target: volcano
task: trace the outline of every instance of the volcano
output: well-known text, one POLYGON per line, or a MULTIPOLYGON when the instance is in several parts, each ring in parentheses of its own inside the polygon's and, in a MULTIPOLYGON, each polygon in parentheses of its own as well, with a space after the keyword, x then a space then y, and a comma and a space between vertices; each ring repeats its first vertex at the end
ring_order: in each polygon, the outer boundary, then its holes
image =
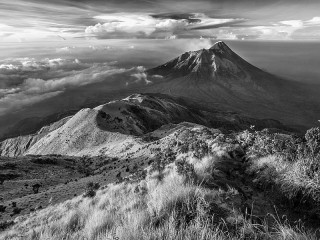
POLYGON ((223 41, 215 43, 211 48, 187 52, 160 66, 147 70, 148 77, 153 83, 148 89, 148 91, 155 92, 159 92, 170 95, 184 97, 198 103, 207 108, 213 107, 227 110, 236 111, 242 114, 257 118, 270 118, 279 120, 291 126, 300 127, 308 127, 314 125, 319 117, 316 115, 319 109, 318 105, 306 96, 310 95, 305 84, 302 84, 279 77, 262 70, 246 61, 228 47, 223 41))

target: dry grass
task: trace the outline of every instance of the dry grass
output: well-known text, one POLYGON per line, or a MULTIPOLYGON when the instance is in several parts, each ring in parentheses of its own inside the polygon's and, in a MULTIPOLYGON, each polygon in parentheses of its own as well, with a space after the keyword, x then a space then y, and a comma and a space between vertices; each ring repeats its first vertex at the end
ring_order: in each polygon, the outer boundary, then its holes
POLYGON ((264 184, 274 184, 280 187, 281 191, 290 199, 294 199, 301 193, 306 199, 309 198, 316 202, 320 202, 320 175, 317 171, 312 177, 307 171, 311 168, 306 164, 304 159, 300 159, 294 162, 290 162, 285 160, 281 157, 277 155, 268 156, 252 160, 249 172, 259 172, 259 180, 264 184))
MULTIPOLYGON (((227 191, 207 189, 200 185, 186 184, 182 176, 177 174, 174 164, 170 164, 165 170, 163 181, 158 181, 157 172, 149 173, 147 178, 137 183, 131 183, 111 184, 97 192, 96 196, 92 198, 87 198, 80 196, 58 205, 52 206, 27 216, 18 217, 15 226, 0 235, 0 239, 25 239, 36 240, 48 239, 57 240, 66 239, 70 240, 87 239, 93 240, 118 239, 124 240, 165 239, 180 240, 203 239, 218 240, 228 239, 232 240, 241 239, 270 239, 275 240, 316 239, 315 235, 302 230, 302 228, 293 228, 286 224, 282 224, 278 220, 272 228, 265 223, 257 225, 245 219, 234 206, 223 199, 237 198, 237 191, 231 188, 227 191)), ((196 170, 203 178, 217 159, 207 157, 202 163, 195 163, 196 170)), ((284 171, 282 166, 274 164, 279 167, 278 172, 284 171)), ((262 160, 256 164, 262 164, 262 160)))

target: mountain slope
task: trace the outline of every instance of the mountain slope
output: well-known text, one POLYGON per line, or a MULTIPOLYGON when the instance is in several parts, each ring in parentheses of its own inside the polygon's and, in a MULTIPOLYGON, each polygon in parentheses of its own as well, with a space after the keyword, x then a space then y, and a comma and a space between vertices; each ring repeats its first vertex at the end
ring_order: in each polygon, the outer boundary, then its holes
MULTIPOLYGON (((300 168, 307 165, 297 165, 295 161, 285 159, 279 154, 259 157, 265 151, 259 151, 257 156, 252 156, 250 149, 256 141, 261 143, 261 139, 257 139, 245 147, 239 140, 250 132, 245 131, 236 135, 224 135, 219 131, 194 124, 180 124, 177 128, 156 143, 151 143, 148 149, 154 149, 154 155, 146 159, 138 158, 130 173, 119 167, 120 164, 128 169, 133 159, 117 159, 104 167, 104 172, 113 180, 117 179, 116 183, 105 185, 98 173, 90 177, 91 181, 83 194, 79 192, 70 200, 57 204, 53 203, 43 209, 19 216, 13 221, 5 222, 0 233, 0 239, 37 239, 90 239, 94 240, 109 239, 141 240, 158 239, 183 239, 187 240, 196 239, 210 240, 214 239, 237 240, 253 239, 280 240, 296 239, 311 240, 319 239, 319 209, 315 202, 309 205, 308 196, 310 187, 316 189, 319 184, 315 178, 310 185, 310 175, 298 180, 289 178, 287 174, 297 175, 306 173, 300 168), (103 185, 98 191, 99 185, 103 185)), ((69 185, 66 194, 88 178, 81 178, 74 182, 56 186, 61 192, 63 186, 69 185)), ((40 194, 32 194, 33 200, 41 194, 52 197, 52 193, 42 188, 40 194)), ((319 201, 319 191, 314 191, 317 201, 319 201)), ((25 201, 16 203, 20 209, 25 201)), ((98 158, 106 164, 106 158, 98 158)), ((7 201, 5 207, 9 206, 12 201, 7 201)), ((94 160, 86 157, 87 162, 94 160)))
POLYGON ((271 118, 279 120, 290 125, 301 125, 305 127, 310 126, 315 124, 318 118, 315 113, 318 108, 314 102, 310 100, 308 92, 303 85, 283 79, 263 71, 247 62, 235 53, 223 42, 218 42, 209 49, 204 49, 185 53, 178 57, 162 65, 147 71, 149 79, 155 84, 149 86, 148 91, 153 92, 160 92, 176 96, 185 97, 199 102, 208 107, 213 106, 222 109, 236 111, 255 118, 271 118), (300 106, 301 101, 305 103, 305 106, 300 106))
POLYGON ((271 119, 259 120, 247 117, 231 112, 220 111, 215 109, 207 110, 201 110, 200 106, 192 105, 181 100, 164 95, 142 94, 135 94, 123 99, 111 102, 92 108, 86 108, 81 110, 73 116, 69 117, 41 130, 37 134, 21 137, 8 139, 0 143, 0 152, 2 156, 14 156, 30 154, 41 155, 51 154, 74 155, 78 156, 85 155, 98 155, 105 154, 111 156, 118 156, 122 154, 131 146, 134 151, 147 143, 142 139, 149 138, 156 138, 176 127, 176 124, 184 122, 194 123, 227 131, 246 129, 253 125, 259 129, 267 127, 287 130, 281 123, 271 119))

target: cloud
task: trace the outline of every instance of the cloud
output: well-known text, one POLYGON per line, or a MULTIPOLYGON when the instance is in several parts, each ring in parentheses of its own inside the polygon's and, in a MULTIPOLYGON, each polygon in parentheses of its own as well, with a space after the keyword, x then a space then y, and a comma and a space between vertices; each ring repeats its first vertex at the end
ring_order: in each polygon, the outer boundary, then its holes
POLYGON ((303 27, 304 23, 302 20, 289 20, 285 21, 280 21, 281 24, 286 25, 293 27, 299 27, 297 28, 303 27))
POLYGON ((126 83, 114 76, 125 73, 124 79, 129 80, 129 83, 144 84, 151 84, 145 73, 145 68, 141 66, 129 68, 116 67, 115 62, 105 63, 83 63, 77 59, 65 59, 59 58, 38 60, 28 58, 5 60, 0 65, 0 71, 2 75, 7 81, 1 81, 0 90, 0 116, 10 111, 16 110, 28 105, 32 104, 57 95, 65 91, 86 85, 105 81, 111 87, 124 88, 126 83), (17 79, 13 84, 11 79, 17 79))
POLYGON ((105 23, 98 23, 94 26, 90 26, 85 29, 85 33, 89 35, 93 35, 99 38, 128 38, 132 37, 135 38, 139 38, 156 37, 157 32, 174 32, 185 28, 191 24, 184 20, 164 19, 157 19, 152 17, 148 15, 141 15, 125 13, 119 14, 113 14, 102 16, 96 16, 96 19, 105 21, 105 23))
MULTIPOLYGON (((319 7, 319 1, 311 0, 307 2, 288 0, 253 1, 243 0, 239 1, 231 0, 201 0, 197 1, 141 0, 132 1, 124 0, 113 1, 93 0, 58 0, 54 1, 44 0, 14 0, 0 4, 0 42, 19 42, 41 40, 45 40, 62 42, 70 39, 95 38, 163 38, 176 34, 179 38, 183 36, 196 38, 203 35, 213 36, 215 33, 202 32, 202 30, 227 27, 238 28, 240 23, 244 22, 249 25, 242 28, 243 32, 236 35, 249 35, 246 30, 251 31, 250 26, 266 26, 273 23, 290 27, 297 27, 303 22, 304 26, 312 24, 319 24, 319 18, 317 14, 319 7), (302 20, 290 20, 292 19, 304 19, 302 20)), ((312 29, 305 31, 304 35, 312 34, 312 29)), ((280 33, 279 36, 285 35, 280 33)))
POLYGON ((5 114, 9 112, 15 111, 21 109, 26 106, 29 105, 39 102, 52 97, 56 96, 62 92, 57 91, 59 92, 52 92, 44 94, 36 95, 30 95, 26 93, 23 92, 15 94, 9 94, 1 98, 0 99, 0 116, 5 114))
POLYGON ((94 18, 99 21, 103 21, 92 26, 88 26, 85 30, 85 33, 89 36, 95 36, 98 38, 168 38, 171 36, 179 36, 180 33, 202 29, 208 29, 218 27, 222 24, 224 26, 238 23, 239 19, 232 19, 211 18, 202 13, 192 14, 184 14, 171 15, 167 14, 157 15, 123 13, 112 13, 114 14, 103 15, 99 15, 94 18))
POLYGON ((309 25, 320 25, 320 17, 313 17, 313 18, 305 22, 309 25))
POLYGON ((76 50, 75 49, 74 45, 73 47, 67 47, 69 46, 66 47, 56 48, 56 52, 59 53, 71 53, 72 50, 76 50))
MULTIPOLYGON (((297 32, 304 32, 306 38, 314 38, 314 27, 319 27, 320 25, 320 17, 313 17, 312 19, 308 20, 292 20, 280 21, 279 24, 275 24, 275 29, 279 32, 281 32, 286 33, 288 38, 293 39, 294 39, 297 32)), ((320 34, 316 34, 319 38, 320 38, 320 34)))
POLYGON ((89 68, 90 64, 80 62, 78 59, 71 59, 53 58, 51 59, 47 58, 39 60, 32 58, 16 58, 14 59, 10 59, 0 60, 0 78, 1 76, 0 88, 13 87, 22 83, 25 79, 30 78, 41 78, 45 80, 55 78, 61 78, 67 76, 75 71, 83 70, 89 68))
POLYGON ((82 86, 88 84, 105 80, 109 76, 127 71, 126 69, 122 69, 114 68, 104 64, 98 66, 93 66, 93 67, 70 76, 57 79, 46 80, 40 79, 29 78, 25 80, 21 87, 22 91, 32 94, 47 93, 49 92, 62 91, 69 88, 82 86))
POLYGON ((136 66, 137 73, 131 74, 132 77, 136 78, 135 83, 145 82, 143 83, 147 84, 151 84, 153 82, 147 79, 147 74, 145 73, 146 69, 142 66, 138 66, 137 68, 136 66))
POLYGON ((165 39, 169 40, 173 40, 178 38, 177 35, 170 35, 169 37, 168 35, 165 39))
MULTIPOLYGON (((222 24, 215 29, 211 29, 210 32, 208 28, 205 34, 209 35, 209 33, 215 36, 219 39, 238 40, 281 40, 308 39, 315 39, 320 37, 318 29, 320 25, 320 17, 314 17, 309 20, 301 20, 297 19, 293 20, 283 20, 276 22, 271 22, 267 24, 263 25, 256 24, 251 25, 241 24, 237 25, 223 26, 225 24, 222 24)), ((202 30, 205 31, 205 29, 202 30)))

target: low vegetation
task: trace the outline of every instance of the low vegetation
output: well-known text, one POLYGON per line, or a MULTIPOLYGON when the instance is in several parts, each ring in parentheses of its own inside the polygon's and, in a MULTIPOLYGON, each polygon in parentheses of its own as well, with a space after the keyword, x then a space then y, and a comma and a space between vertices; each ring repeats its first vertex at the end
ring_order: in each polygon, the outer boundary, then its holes
POLYGON ((306 132, 305 137, 298 137, 290 135, 272 134, 267 131, 246 131, 240 135, 238 139, 247 150, 247 152, 250 157, 250 166, 247 173, 255 175, 255 183, 265 187, 277 187, 279 192, 288 198, 292 204, 305 207, 314 214, 320 217, 320 128, 312 128, 306 132))
POLYGON ((319 129, 312 129, 303 137, 251 130, 229 135, 216 133, 210 138, 198 139, 196 132, 190 132, 183 143, 177 139, 169 143, 167 148, 157 152, 147 171, 135 171, 136 178, 121 178, 118 182, 101 187, 95 182, 88 183, 85 194, 57 205, 50 206, 44 209, 16 219, 13 227, 8 226, 6 231, 0 234, 1 239, 70 239, 135 239, 139 240, 148 239, 228 239, 305 240, 320 239, 317 231, 319 218, 319 181, 317 165, 319 161, 319 129), (304 223, 295 216, 294 212, 301 216, 305 215, 304 223), (287 214, 287 218, 282 217, 287 214))
POLYGON ((135 160, 126 161, 120 162, 118 158, 112 158, 104 156, 89 157, 89 156, 78 157, 62 156, 58 155, 36 156, 29 155, 24 157, 14 158, 0 157, 0 222, 11 221, 18 216, 32 213, 36 210, 61 202, 65 201, 86 192, 89 196, 93 196, 96 190, 94 185, 92 189, 88 186, 90 182, 97 183, 104 185, 117 180, 116 175, 120 172, 124 178, 131 173, 125 171, 127 167, 131 172, 136 171, 140 172, 142 164, 137 165, 135 160))

